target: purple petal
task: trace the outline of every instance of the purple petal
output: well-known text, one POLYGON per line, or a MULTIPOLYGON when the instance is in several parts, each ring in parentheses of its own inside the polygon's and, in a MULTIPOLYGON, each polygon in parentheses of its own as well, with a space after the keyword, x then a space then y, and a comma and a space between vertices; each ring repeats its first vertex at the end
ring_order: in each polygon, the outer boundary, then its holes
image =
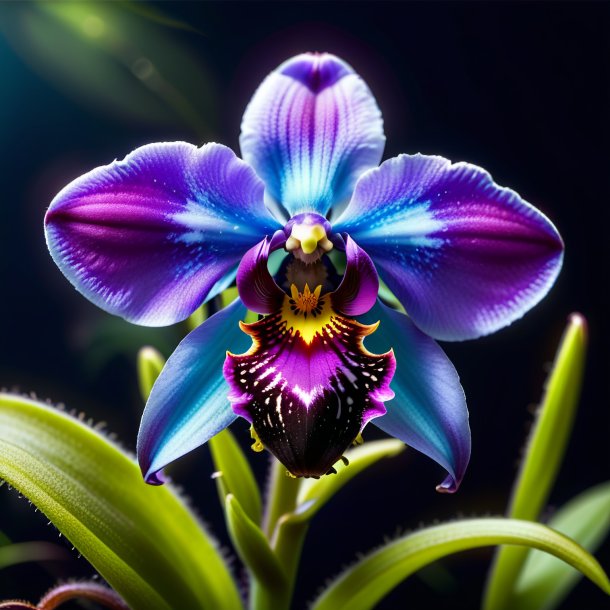
POLYGON ((464 340, 491 333, 519 318, 544 297, 554 282, 561 268, 563 245, 558 232, 547 218, 513 191, 495 184, 489 174, 480 168, 466 163, 453 164, 442 157, 401 155, 384 163, 376 170, 368 172, 357 184, 351 203, 334 227, 335 231, 348 231, 374 259, 382 278, 398 297, 417 326, 434 338, 446 340, 464 340))
POLYGON ((357 245, 355 241, 346 235, 345 244, 347 261, 345 273, 341 282, 337 289, 332 295, 333 309, 349 316, 361 315, 370 310, 376 302, 379 285, 378 277, 373 263, 365 251, 357 245))
POLYGON ((255 323, 241 326, 252 339, 253 345, 245 355, 228 354, 223 371, 231 389, 229 396, 235 412, 250 421, 261 442, 296 476, 320 476, 327 473, 350 445, 367 422, 385 412, 383 402, 394 396, 388 385, 396 368, 392 351, 381 355, 372 354, 363 347, 361 340, 375 330, 376 325, 366 326, 332 312, 328 299, 323 294, 319 300, 320 307, 317 315, 303 313, 290 307, 291 299, 287 297, 281 310, 255 323))
POLYGON ((225 277, 234 270, 242 254, 267 233, 271 233, 279 226, 265 209, 263 201, 264 186, 247 164, 237 158, 231 150, 218 144, 208 144, 200 148, 181 142, 146 145, 135 150, 123 160, 94 170, 75 180, 60 192, 51 204, 45 220, 48 246, 55 261, 66 276, 80 292, 103 309, 133 322, 150 326, 166 325, 184 319, 221 285, 225 277))
POLYGON ((379 330, 366 339, 367 348, 377 351, 384 351, 393 347, 396 359, 396 372, 391 384, 396 398, 386 404, 387 413, 373 421, 376 426, 436 461, 448 471, 448 477, 436 488, 442 492, 453 492, 457 490, 468 464, 470 453, 470 432, 465 397, 455 368, 435 341, 417 329, 407 316, 378 303, 364 318, 368 322, 380 320, 379 330))
MULTIPOLYGON (((260 314, 268 314, 278 309, 282 302, 285 294, 277 285, 269 272, 267 265, 270 251, 272 247, 272 239, 267 237, 264 240, 254 246, 243 256, 237 272, 237 287, 241 299, 248 309, 260 314)), ((283 231, 281 235, 285 243, 283 231)))
POLYGON ((362 172, 378 164, 382 156, 385 140, 381 115, 374 98, 367 86, 348 64, 333 55, 308 53, 294 57, 281 65, 265 79, 256 92, 244 114, 240 143, 243 156, 255 169, 265 182, 268 195, 287 210, 286 220, 299 212, 316 212, 324 216, 333 205, 348 200, 355 182, 362 172))
POLYGON ((143 414, 139 432, 137 450, 139 463, 146 481, 152 484, 159 484, 164 481, 160 472, 166 465, 205 443, 213 436, 229 425, 236 417, 227 398, 229 390, 222 373, 227 348, 238 351, 246 350, 251 343, 240 329, 239 322, 245 317, 246 309, 238 299, 230 305, 214 315, 193 331, 181 342, 169 359, 154 385, 143 414))

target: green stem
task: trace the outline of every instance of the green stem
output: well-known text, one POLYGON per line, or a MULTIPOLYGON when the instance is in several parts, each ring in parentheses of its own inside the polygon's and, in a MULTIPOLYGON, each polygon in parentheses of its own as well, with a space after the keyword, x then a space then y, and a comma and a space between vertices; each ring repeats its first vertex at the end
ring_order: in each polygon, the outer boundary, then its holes
POLYGON ((286 468, 276 459, 272 457, 270 480, 266 501, 265 512, 263 520, 263 530, 268 538, 272 540, 278 521, 282 515, 293 512, 296 507, 297 498, 300 486, 300 479, 296 479, 287 475, 286 468))
POLYGON ((308 529, 308 522, 296 521, 289 514, 279 520, 276 537, 272 547, 278 558, 280 564, 284 570, 286 579, 284 587, 272 590, 262 587, 259 582, 253 580, 250 595, 250 610, 289 610, 292 597, 303 545, 308 529))
POLYGON ((271 467, 271 475, 263 524, 263 529, 285 573, 286 579, 283 587, 271 590, 263 587, 256 580, 252 581, 249 606, 251 610, 288 610, 292 596, 303 543, 309 524, 296 521, 291 518, 297 504, 300 481, 287 475, 285 467, 274 458, 271 467))
POLYGON ((286 575, 287 584, 281 604, 278 608, 284 608, 288 610, 292 596, 294 588, 303 545, 309 526, 309 521, 297 521, 293 520, 288 515, 279 520, 276 537, 273 546, 280 563, 284 568, 286 575))

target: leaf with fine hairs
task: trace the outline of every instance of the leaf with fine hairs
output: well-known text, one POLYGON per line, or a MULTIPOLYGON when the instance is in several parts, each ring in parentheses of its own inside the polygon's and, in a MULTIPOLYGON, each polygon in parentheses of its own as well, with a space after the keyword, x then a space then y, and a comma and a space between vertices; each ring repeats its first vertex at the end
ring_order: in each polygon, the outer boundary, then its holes
MULTIPOLYGON (((545 393, 527 444, 526 452, 515 484, 507 517, 536 521, 545 505, 557 475, 570 435, 580 393, 585 362, 587 339, 586 321, 578 314, 572 314, 563 336, 545 389, 545 393)), ((484 610, 510 610, 514 607, 510 601, 515 584, 523 567, 528 551, 524 548, 505 547, 498 550, 488 580, 483 603, 484 610)))
POLYGON ((333 581, 312 606, 312 610, 369 610, 396 586, 419 569, 445 556, 470 549, 503 544, 522 545, 538 549, 554 555, 580 571, 601 588, 605 593, 610 594, 610 581, 596 559, 571 539, 541 524, 512 519, 492 518, 481 518, 454 522, 424 529, 396 540, 367 555, 333 581))
MULTIPOLYGON (((581 578, 580 573, 554 557, 536 550, 530 550, 514 589, 512 607, 522 610, 552 610, 560 604, 581 578)), ((548 524, 552 528, 574 539, 590 552, 594 552, 610 531, 610 481, 591 488, 572 499, 555 514, 548 524)))
POLYGON ((72 417, 39 402, 14 395, 0 393, 0 476, 39 508, 134 610, 169 610, 177 608, 191 608, 215 610, 235 610, 242 607, 236 586, 215 543, 172 489, 168 486, 154 487, 145 484, 135 462, 106 438, 72 417))
POLYGON ((239 502, 240 507, 253 522, 257 524, 261 523, 262 505, 259 489, 250 466, 239 445, 231 432, 225 429, 210 439, 209 444, 215 468, 222 476, 222 484, 227 493, 232 493, 239 502))
POLYGON ((286 586, 286 578, 278 559, 271 548, 268 540, 259 526, 251 520, 234 495, 228 494, 226 498, 226 511, 229 534, 242 560, 257 581, 263 586, 269 589, 279 589, 286 586))

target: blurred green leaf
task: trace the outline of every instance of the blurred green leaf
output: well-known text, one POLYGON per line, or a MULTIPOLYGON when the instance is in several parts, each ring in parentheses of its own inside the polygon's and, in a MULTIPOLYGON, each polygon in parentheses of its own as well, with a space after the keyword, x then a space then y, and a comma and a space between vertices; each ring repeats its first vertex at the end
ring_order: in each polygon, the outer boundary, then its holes
POLYGON ((187 332, 190 332, 194 330, 204 322, 209 316, 209 307, 207 303, 204 303, 193 312, 185 321, 187 332))
POLYGON ((36 2, 3 3, 0 29, 12 46, 36 72, 67 94, 103 112, 117 114, 127 119, 152 123, 179 124, 191 128, 200 140, 210 136, 210 120, 213 115, 213 89, 209 75, 166 29, 125 8, 125 3, 90 1, 68 2, 49 2, 44 0, 36 2))
POLYGON ((137 359, 137 355, 142 345, 149 345, 163 353, 172 353, 182 337, 178 326, 153 328, 134 325, 118 317, 101 313, 92 321, 88 321, 86 326, 79 330, 79 334, 83 359, 82 366, 87 375, 96 376, 117 357, 123 357, 132 362, 137 359))
POLYGON ((0 394, 0 476, 37 506, 89 561, 134 610, 185 608, 234 609, 241 607, 239 595, 222 557, 213 541, 169 486, 152 487, 145 484, 135 463, 108 440, 76 419, 40 403, 14 395, 0 394))
POLYGON ((406 446, 400 441, 391 439, 367 442, 360 446, 349 450, 345 455, 349 462, 347 466, 341 462, 335 464, 336 474, 329 475, 316 479, 306 479, 302 481, 298 497, 298 505, 295 511, 295 517, 300 520, 307 520, 312 518, 324 504, 325 504, 347 483, 358 474, 381 459, 395 456, 405 450, 406 446))
POLYGON ((234 301, 239 296, 238 291, 236 286, 232 286, 227 288, 220 294, 222 307, 226 307, 234 301))
POLYGON ((195 28, 190 24, 184 21, 170 17, 163 12, 142 2, 126 1, 121 3, 124 8, 144 18, 167 27, 197 33, 203 35, 203 33, 195 28))
MULTIPOLYGON (((581 577, 580 573, 554 557, 536 550, 530 550, 516 585, 511 607, 521 610, 551 610, 559 606, 581 577)), ((610 531, 610 481, 590 489, 577 496, 561 508, 550 521, 548 525, 554 529, 577 541, 590 552, 594 552, 610 531)))
POLYGON ((470 549, 501 544, 522 545, 539 549, 552 554, 578 569, 608 594, 610 594, 610 582, 598 562, 586 551, 572 540, 540 524, 512 519, 488 518, 459 521, 428 528, 401 538, 380 548, 362 559, 332 582, 312 606, 312 610, 367 610, 371 608, 396 586, 418 569, 448 555, 470 549))
MULTIPOLYGON (((587 338, 585 319, 577 314, 572 314, 560 344, 552 370, 545 389, 545 393, 529 438, 524 459, 513 489, 513 494, 508 511, 509 517, 536 521, 546 503, 559 469, 570 434, 578 402, 584 369, 587 338)), ((490 573, 483 606, 487 610, 499 610, 512 608, 510 601, 512 592, 527 555, 527 548, 503 548, 498 551, 490 573)))
POLYGON ((41 541, 35 541, 33 542, 28 542, 8 544, 0 547, 0 570, 20 563, 29 562, 52 561, 68 560, 70 556, 67 550, 55 544, 41 541))
POLYGON ((226 493, 230 493, 239 501, 240 507, 251 520, 256 523, 261 523, 262 504, 259 489, 250 466, 239 445, 230 431, 225 429, 210 439, 209 444, 216 470, 222 473, 222 483, 226 493))
POLYGON ((145 346, 140 349, 137 358, 137 368, 140 393, 144 401, 147 401, 148 397, 157 378, 161 372, 165 363, 165 359, 159 351, 150 346, 145 346))
POLYGON ((406 313, 403 305, 399 300, 384 282, 380 279, 379 286, 379 297, 392 308, 397 310, 403 313, 406 313))
POLYGON ((260 585, 268 589, 282 589, 286 584, 286 578, 276 556, 271 548, 268 540, 258 525, 252 521, 243 509, 234 494, 227 494, 226 499, 226 510, 228 529, 238 554, 260 585))

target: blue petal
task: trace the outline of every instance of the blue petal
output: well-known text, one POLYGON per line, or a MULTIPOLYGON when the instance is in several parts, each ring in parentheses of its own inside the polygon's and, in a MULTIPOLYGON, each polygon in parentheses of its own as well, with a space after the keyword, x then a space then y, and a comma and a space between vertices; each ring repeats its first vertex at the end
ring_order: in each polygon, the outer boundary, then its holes
POLYGON ((148 144, 135 150, 123 160, 95 169, 72 182, 55 197, 46 216, 46 232, 49 249, 57 265, 79 291, 101 308, 135 323, 150 326, 168 325, 184 319, 228 281, 243 254, 266 234, 272 234, 279 226, 264 207, 264 185, 251 168, 226 147, 216 144, 207 144, 200 148, 183 142, 148 144))
POLYGON ((401 155, 383 163, 380 167, 363 175, 356 185, 350 205, 333 226, 335 232, 346 231, 364 248, 374 261, 383 280, 396 295, 415 324, 430 336, 442 340, 465 340, 491 333, 519 318, 543 298, 553 284, 561 268, 563 249, 562 240, 552 223, 538 210, 526 202, 515 191, 497 186, 487 172, 469 163, 453 163, 441 157, 421 155, 401 155))
POLYGON ((169 359, 154 385, 142 417, 138 438, 137 450, 139 463, 146 482, 159 485, 163 480, 159 472, 166 465, 208 441, 213 436, 228 426, 236 417, 227 398, 229 389, 223 377, 223 366, 227 350, 239 353, 248 350, 251 340, 240 330, 239 323, 245 316, 246 308, 237 298, 233 303, 208 319, 183 340, 169 359))
POLYGON ((316 212, 324 216, 332 206, 340 206, 348 201, 357 177, 368 169, 377 166, 381 158, 385 142, 381 113, 369 88, 348 64, 332 54, 305 53, 286 61, 266 78, 255 93, 243 117, 240 144, 244 159, 253 166, 259 176, 264 180, 271 206, 285 208, 286 219, 302 212, 316 212))
POLYGON ((435 341, 417 329, 408 317, 378 302, 362 319, 367 323, 381 321, 377 331, 366 339, 366 348, 376 352, 383 352, 393 347, 396 360, 396 372, 390 388, 395 391, 395 399, 386 403, 387 413, 371 421, 377 427, 433 459, 447 470, 449 476, 436 488, 442 492, 455 492, 462 479, 470 457, 470 431, 465 397, 456 371, 449 359, 435 341))

